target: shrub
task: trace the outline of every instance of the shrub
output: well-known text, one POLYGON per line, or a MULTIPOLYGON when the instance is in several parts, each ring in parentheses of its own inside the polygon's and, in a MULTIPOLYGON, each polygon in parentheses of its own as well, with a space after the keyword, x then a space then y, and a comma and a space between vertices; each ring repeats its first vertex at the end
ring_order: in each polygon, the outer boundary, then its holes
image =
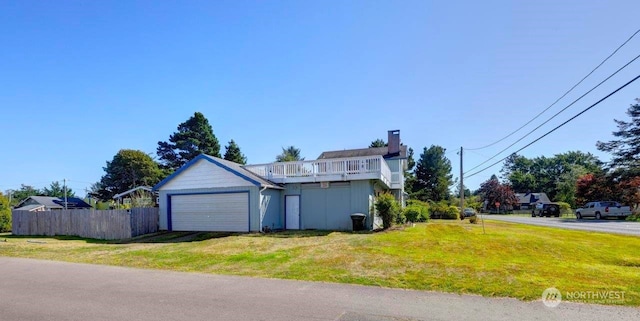
POLYGON ((407 203, 407 207, 402 211, 405 216, 407 221, 412 222, 425 222, 429 220, 429 204, 418 200, 408 200, 407 203))
POLYGON ((386 193, 378 196, 375 203, 375 207, 381 217, 383 221, 383 228, 387 229, 387 228, 391 227, 393 223, 397 220, 398 213, 400 212, 400 207, 394 196, 390 194, 386 193))
POLYGON ((395 221, 396 224, 402 224, 406 223, 407 219, 403 211, 399 209, 396 216, 395 221))
POLYGON ((570 204, 565 202, 555 202, 559 205, 560 209, 560 213, 563 214, 568 214, 572 213, 572 210, 570 204))
POLYGON ((453 219, 458 220, 460 217, 460 209, 456 206, 453 205, 449 206, 446 213, 443 217, 443 219, 453 219))
POLYGON ((478 221, 477 215, 476 215, 469 217, 469 222, 472 224, 477 224, 477 219, 478 221))
POLYGON ((0 232, 6 232, 11 231, 12 225, 12 215, 11 210, 9 206, 9 202, 1 193, 0 195, 0 232))
POLYGON ((636 221, 640 222, 640 212, 637 212, 627 217, 627 220, 630 221, 636 221))
POLYGON ((430 215, 430 219, 459 219, 459 213, 460 209, 456 206, 452 205, 448 205, 446 201, 442 201, 437 203, 430 203, 429 207, 430 215))
POLYGON ((1 212, 0 213, 0 232, 7 232, 11 231, 12 226, 12 222, 11 211, 7 212, 3 211, 1 212))

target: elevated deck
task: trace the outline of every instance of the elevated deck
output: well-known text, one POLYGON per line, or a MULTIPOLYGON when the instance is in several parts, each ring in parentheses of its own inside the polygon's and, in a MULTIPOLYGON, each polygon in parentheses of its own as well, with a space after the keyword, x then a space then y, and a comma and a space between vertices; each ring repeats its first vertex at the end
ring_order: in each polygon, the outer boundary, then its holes
POLYGON ((392 182, 392 176, 399 180, 403 179, 395 173, 393 174, 382 156, 369 156, 367 157, 357 157, 303 161, 285 162, 278 162, 265 164, 249 165, 244 166, 244 168, 258 175, 275 183, 301 183, 331 181, 339 181, 358 180, 375 179, 379 180, 388 187, 399 186, 401 182, 392 182))

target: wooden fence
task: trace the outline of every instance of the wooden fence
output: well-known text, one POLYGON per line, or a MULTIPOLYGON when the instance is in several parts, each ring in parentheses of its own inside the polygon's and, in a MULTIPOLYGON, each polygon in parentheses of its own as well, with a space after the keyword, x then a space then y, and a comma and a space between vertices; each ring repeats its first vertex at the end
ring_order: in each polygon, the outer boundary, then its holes
POLYGON ((134 208, 130 210, 99 210, 87 209, 61 210, 34 212, 13 210, 12 215, 12 235, 44 235, 48 236, 65 235, 108 240, 125 239, 158 231, 159 208, 134 208))

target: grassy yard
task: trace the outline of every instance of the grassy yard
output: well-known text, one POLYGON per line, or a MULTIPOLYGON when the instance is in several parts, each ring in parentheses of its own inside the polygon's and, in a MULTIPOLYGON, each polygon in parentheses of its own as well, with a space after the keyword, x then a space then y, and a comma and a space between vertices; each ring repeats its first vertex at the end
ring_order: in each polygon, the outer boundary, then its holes
POLYGON ((557 229, 491 221, 486 222, 487 234, 483 234, 481 226, 457 221, 422 224, 404 229, 375 233, 350 233, 310 231, 267 234, 235 235, 211 233, 165 233, 121 243, 63 237, 17 237, 4 234, 0 236, 0 255, 157 269, 348 283, 401 288, 512 297, 528 300, 539 299, 543 290, 549 287, 557 287, 562 293, 577 291, 625 291, 624 305, 640 306, 640 238, 636 237, 557 229))

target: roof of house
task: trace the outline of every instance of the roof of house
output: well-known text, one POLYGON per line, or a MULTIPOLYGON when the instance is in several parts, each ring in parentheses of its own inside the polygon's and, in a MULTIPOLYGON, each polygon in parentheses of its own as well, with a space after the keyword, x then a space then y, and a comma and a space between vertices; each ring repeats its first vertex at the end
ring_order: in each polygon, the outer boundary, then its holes
POLYGON ((152 192, 152 187, 146 186, 140 186, 133 188, 124 192, 117 194, 113 196, 113 199, 117 199, 130 194, 139 190, 143 190, 148 192, 152 192))
POLYGON ((184 165, 169 176, 154 186, 152 190, 157 190, 162 186, 190 167, 200 160, 204 159, 221 167, 249 181, 258 186, 277 189, 283 189, 282 187, 261 177, 246 169, 240 164, 209 155, 201 154, 184 165))
POLYGON ((49 208, 53 208, 62 209, 65 207, 58 204, 53 201, 59 198, 55 197, 41 196, 30 196, 30 197, 21 202, 20 204, 24 203, 29 199, 31 199, 37 203, 41 205, 43 205, 49 208))
POLYGON ((545 192, 541 192, 537 193, 515 193, 515 195, 518 199, 519 204, 530 204, 538 202, 546 203, 550 203, 550 199, 548 197, 545 192))
POLYGON ((31 211, 39 209, 45 207, 45 205, 42 205, 35 204, 31 205, 27 205, 22 207, 16 208, 15 209, 15 210, 26 211, 31 211))
MULTIPOLYGON (((30 199, 36 203, 44 206, 50 209, 64 209, 65 201, 63 198, 44 196, 31 196, 18 204, 18 208, 25 203, 30 199)), ((79 198, 73 197, 67 197, 67 208, 73 209, 74 208, 91 208, 92 206, 88 204, 83 200, 79 198)))
POLYGON ((321 154, 317 159, 327 159, 340 158, 355 157, 378 156, 382 156, 385 158, 407 158, 407 145, 400 145, 400 154, 388 154, 388 147, 374 147, 370 148, 354 149, 334 151, 326 151, 321 154))

